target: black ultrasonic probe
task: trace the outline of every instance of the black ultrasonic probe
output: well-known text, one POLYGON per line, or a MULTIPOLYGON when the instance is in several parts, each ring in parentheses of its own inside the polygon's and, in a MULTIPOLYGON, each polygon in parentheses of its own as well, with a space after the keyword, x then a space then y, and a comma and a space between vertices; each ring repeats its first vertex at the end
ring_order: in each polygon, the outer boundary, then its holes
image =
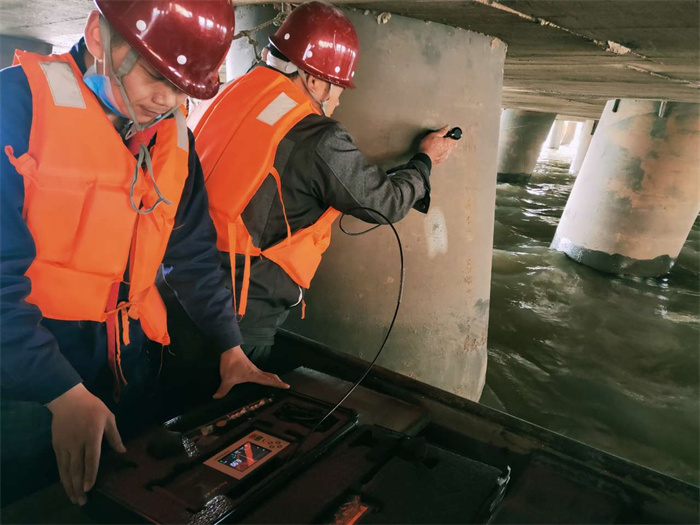
POLYGON ((444 137, 446 138, 450 138, 454 140, 460 140, 462 136, 462 129, 459 127, 455 127, 451 129, 450 129, 444 137))

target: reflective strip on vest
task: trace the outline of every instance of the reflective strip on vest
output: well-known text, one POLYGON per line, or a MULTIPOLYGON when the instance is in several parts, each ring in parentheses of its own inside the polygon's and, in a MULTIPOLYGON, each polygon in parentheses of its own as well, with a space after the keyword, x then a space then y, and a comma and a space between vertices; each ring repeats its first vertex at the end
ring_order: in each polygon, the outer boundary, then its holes
POLYGON ((189 152, 189 148, 188 129, 185 115, 182 111, 178 110, 173 113, 174 118, 176 122, 177 132, 177 146, 184 151, 189 152))
POLYGON ((299 105, 285 93, 280 93, 257 117, 258 120, 271 126, 273 126, 283 117, 293 109, 299 105))
POLYGON ((54 61, 52 62, 40 62, 39 64, 44 73, 56 106, 81 109, 86 109, 86 105, 79 86, 70 64, 64 62, 54 61))

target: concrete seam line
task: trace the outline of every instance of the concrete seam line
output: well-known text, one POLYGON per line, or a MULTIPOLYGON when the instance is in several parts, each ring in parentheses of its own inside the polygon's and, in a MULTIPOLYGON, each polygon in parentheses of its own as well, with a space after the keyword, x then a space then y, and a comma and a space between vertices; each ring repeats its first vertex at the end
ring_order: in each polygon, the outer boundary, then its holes
MULTIPOLYGON (((470 1, 491 7, 543 26, 551 27, 565 32, 588 41, 607 52, 623 56, 628 54, 655 64, 664 65, 664 63, 637 52, 622 44, 609 40, 604 41, 592 38, 545 19, 531 15, 526 14, 504 5, 495 0, 470 0, 470 1)), ((690 81, 675 78, 633 66, 625 63, 625 66, 631 69, 640 71, 669 81, 692 86, 700 89, 700 85, 690 81)))
POLYGON ((616 42, 609 40, 603 41, 592 38, 560 25, 545 19, 531 15, 526 14, 504 5, 494 0, 470 0, 470 1, 485 5, 514 15, 540 25, 554 28, 591 42, 605 51, 615 54, 622 55, 630 54, 645 60, 661 64, 653 59, 634 51, 628 47, 616 42))
POLYGON ((682 79, 678 79, 670 77, 666 75, 645 69, 641 67, 629 64, 626 64, 625 67, 632 70, 650 75, 654 77, 661 78, 673 82, 682 84, 687 85, 696 89, 700 89, 700 83, 682 79))

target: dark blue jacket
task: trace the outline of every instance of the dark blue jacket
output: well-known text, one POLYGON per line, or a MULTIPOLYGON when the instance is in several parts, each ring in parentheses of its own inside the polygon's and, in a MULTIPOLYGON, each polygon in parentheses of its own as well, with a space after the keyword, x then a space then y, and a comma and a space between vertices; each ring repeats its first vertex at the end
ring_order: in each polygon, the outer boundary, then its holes
MULTIPOLYGON (((0 71, 0 384, 2 397, 47 403, 82 381, 91 390, 103 390, 99 384, 109 380, 105 324, 90 321, 74 322, 45 319, 38 307, 25 301, 32 284, 25 274, 36 255, 35 243, 22 216, 24 194, 23 179, 9 162, 3 150, 6 145, 12 145, 17 158, 27 151, 32 119, 32 96, 26 76, 20 67, 11 67, 0 71)), ((193 137, 190 132, 189 174, 177 212, 175 224, 163 261, 167 282, 175 291, 182 305, 205 334, 210 335, 212 348, 221 352, 242 342, 232 303, 231 292, 224 287, 227 276, 221 268, 221 259, 215 243, 216 235, 209 213, 201 166, 195 151, 193 137)), ((146 338, 137 320, 130 323, 130 345, 122 347, 122 360, 127 382, 129 378, 129 363, 136 361, 146 338)), ((85 44, 83 39, 70 50, 73 57, 84 73, 85 44)), ((128 286, 122 284, 121 299, 128 296, 128 286)), ((85 144, 85 148, 99 148, 100 144, 85 144)))

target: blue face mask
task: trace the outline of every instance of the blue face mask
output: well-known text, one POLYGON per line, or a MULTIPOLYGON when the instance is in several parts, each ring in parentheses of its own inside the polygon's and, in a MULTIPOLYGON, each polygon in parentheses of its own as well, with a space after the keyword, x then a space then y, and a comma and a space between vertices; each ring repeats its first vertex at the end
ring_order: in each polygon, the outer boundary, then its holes
POLYGON ((117 104, 114 95, 110 78, 106 75, 99 75, 94 64, 86 72, 83 77, 83 81, 87 86, 110 111, 122 118, 128 119, 130 118, 123 114, 117 109, 117 104))

